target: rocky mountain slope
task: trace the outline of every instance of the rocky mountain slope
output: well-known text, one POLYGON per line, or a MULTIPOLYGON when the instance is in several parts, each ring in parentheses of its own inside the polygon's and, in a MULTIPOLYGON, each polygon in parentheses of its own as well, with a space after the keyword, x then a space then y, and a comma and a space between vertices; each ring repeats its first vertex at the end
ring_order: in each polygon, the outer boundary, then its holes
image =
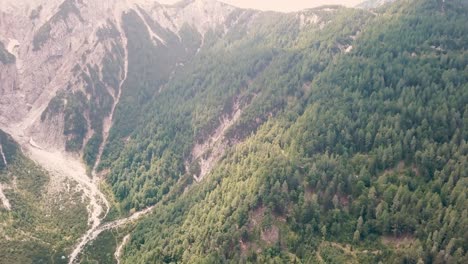
POLYGON ((122 15, 126 13, 142 21, 144 29, 148 31, 153 44, 162 50, 171 47, 171 52, 181 58, 167 58, 167 70, 185 59, 202 45, 202 36, 199 43, 189 43, 194 46, 189 50, 179 53, 184 47, 183 33, 203 35, 208 31, 219 27, 229 27, 224 23, 233 8, 216 2, 196 1, 182 2, 174 6, 163 6, 151 1, 64 1, 8 1, 2 5, 1 38, 5 60, 14 54, 15 59, 2 68, 2 86, 1 121, 2 127, 14 134, 24 133, 24 137, 31 137, 41 146, 78 152, 82 151, 89 141, 92 148, 98 148, 109 129, 109 119, 120 97, 122 83, 126 76, 127 59, 126 48, 126 35, 122 26, 122 15))
MULTIPOLYGON (((124 85, 129 67, 134 67, 135 63, 129 66, 129 59, 127 35, 136 30, 146 35, 154 56, 161 60, 151 71, 161 69, 160 79, 168 78, 175 67, 191 57, 203 46, 204 36, 219 27, 221 35, 229 26, 225 21, 234 8, 214 1, 186 1, 173 6, 164 6, 152 1, 65 1, 2 1, 0 8, 0 77, 1 83, 0 128, 8 132, 19 143, 26 154, 49 172, 56 192, 52 196, 66 190, 70 181, 78 185, 84 199, 90 199, 88 208, 90 232, 97 228, 109 210, 109 204, 99 188, 99 178, 90 175, 100 159, 111 125, 115 108, 121 97, 124 85), (124 20, 131 21, 124 26, 124 20), (83 159, 87 168, 83 167, 83 159)), ((3 191, 8 188, 2 185, 2 202, 8 210, 12 208, 3 191)))
POLYGON ((0 128, 12 136, 0 133, 0 234, 8 236, 1 249, 8 263, 44 262, 65 263, 219 263, 240 262, 367 263, 466 262, 466 239, 455 230, 466 230, 467 123, 466 50, 466 2, 461 0, 397 1, 372 11, 326 6, 288 14, 239 9, 213 0, 186 0, 170 6, 147 0, 90 0, 18 1, 0 0, 0 128), (47 216, 58 220, 61 210, 66 217, 63 225, 47 224, 47 216), (74 222, 69 216, 75 213, 88 218, 74 222), (35 198, 42 205, 36 210, 30 209, 35 198), (26 237, 34 237, 30 243, 23 243, 26 237), (47 206, 60 205, 58 212, 47 206), (10 236, 15 227, 20 235, 10 236))

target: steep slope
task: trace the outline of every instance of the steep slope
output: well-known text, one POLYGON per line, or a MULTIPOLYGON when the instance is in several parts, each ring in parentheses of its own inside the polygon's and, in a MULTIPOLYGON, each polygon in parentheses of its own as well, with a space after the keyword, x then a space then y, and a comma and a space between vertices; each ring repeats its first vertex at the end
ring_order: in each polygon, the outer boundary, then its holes
POLYGON ((26 137, 32 137, 42 146, 53 149, 64 149, 71 152, 86 153, 85 160, 91 168, 98 156, 98 149, 108 131, 109 119, 118 101, 127 68, 126 35, 122 26, 123 13, 134 12, 133 19, 143 20, 138 30, 149 33, 153 51, 158 49, 159 57, 168 55, 166 59, 161 58, 160 62, 169 73, 161 71, 161 76, 168 76, 171 68, 196 52, 201 45, 206 32, 220 26, 224 28, 223 22, 234 8, 217 2, 191 1, 175 6, 165 6, 149 1, 108 1, 104 2, 68 0, 64 1, 7 1, 0 11, 2 16, 2 26, 0 30, 1 52, 2 61, 8 62, 9 66, 1 69, 2 83, 5 83, 2 95, 3 102, 0 109, 2 127, 15 135, 23 131, 26 137), (193 41, 191 34, 200 41, 193 41), (15 110, 10 109, 15 101, 15 110), (17 58, 13 60, 12 54, 17 58))
MULTIPOLYGON (((343 18, 346 11, 336 7, 326 10, 318 9, 298 14, 262 13, 240 10, 231 15, 232 27, 221 39, 215 37, 216 32, 208 33, 211 39, 205 37, 205 44, 193 59, 175 68, 175 72, 166 84, 160 80, 160 71, 152 60, 157 58, 149 46, 143 49, 135 48, 129 43, 130 61, 134 55, 138 62, 128 64, 140 68, 130 69, 126 84, 133 88, 126 99, 122 99, 116 111, 117 115, 100 165, 101 169, 110 168, 108 180, 124 211, 137 210, 156 203, 180 180, 191 182, 191 175, 200 181, 222 156, 227 148, 243 140, 260 125, 295 99, 295 91, 285 85, 291 78, 299 83, 298 77, 287 72, 288 65, 299 68, 305 66, 293 64, 304 56, 309 64, 319 61, 321 65, 316 65, 314 70, 320 72, 334 56, 341 53, 358 32, 360 27, 372 15, 363 11, 356 11, 350 14, 356 21, 355 25, 345 26, 343 19, 330 26, 330 32, 323 34, 325 25, 333 21, 335 17, 343 18), (318 42, 323 39, 332 40, 330 45, 308 47, 310 38, 318 42), (307 25, 303 22, 306 17, 316 19, 307 25), (333 35, 334 26, 343 31, 333 35), (269 78, 274 75, 285 76, 277 80, 269 78), (155 69, 149 75, 144 69, 155 69), (313 50, 310 56, 303 50, 313 50)), ((141 36, 135 35, 128 38, 133 41, 142 40, 141 36)), ((309 79, 317 72, 310 72, 303 80, 309 79)))
MULTIPOLYGON (((351 51, 337 56, 307 82, 285 77, 287 87, 296 91, 308 91, 274 115, 250 137, 229 151, 218 166, 205 178, 206 182, 194 186, 138 224, 123 252, 123 263, 173 262, 192 263, 266 262, 285 263, 297 262, 358 263, 463 263, 467 261, 466 238, 461 230, 467 230, 466 212, 467 170, 467 93, 466 14, 468 7, 464 1, 441 2, 437 1, 401 1, 387 8, 361 28, 351 51)), ((304 62, 297 60, 285 65, 288 74, 301 74, 293 67, 304 62)), ((249 61, 238 55, 236 67, 249 61)), ((281 80, 283 75, 273 73, 268 79, 281 80)), ((336 42, 332 39, 318 42, 320 46, 336 42)), ((350 25, 352 20, 343 15, 343 24, 350 25)), ((331 29, 338 24, 330 23, 331 29)))
MULTIPOLYGON (((128 74, 129 67, 132 72, 143 72, 143 76, 154 75, 150 85, 162 85, 169 77, 173 68, 196 53, 202 44, 202 39, 207 30, 217 27, 234 8, 214 2, 205 8, 205 1, 190 1, 181 6, 165 6, 149 1, 86 1, 66 0, 62 1, 8 1, 1 5, 0 48, 1 59, 0 78, 1 82, 0 127, 10 133, 27 155, 50 173, 51 180, 46 184, 55 191, 46 195, 47 199, 52 199, 66 192, 68 183, 76 184, 88 201, 88 230, 78 242, 82 242, 98 228, 110 209, 110 205, 100 188, 101 183, 94 170, 101 157, 114 117, 114 111, 121 99, 124 108, 130 100, 132 108, 136 109, 140 106, 131 99, 139 93, 126 85, 126 79, 138 80, 138 76, 128 74), (160 60, 149 69, 140 69, 138 59, 127 51, 140 49, 137 43, 146 43, 151 56, 143 55, 147 58, 160 60), (151 17, 148 13, 157 14, 170 13, 172 17, 151 17), (127 36, 134 37, 137 33, 135 42, 128 42, 127 36), (88 168, 81 163, 82 157, 88 168), (152 73, 160 70, 159 74, 152 73)), ((8 210, 12 206, 4 192, 7 187, 1 186, 2 202, 8 210)), ((139 112, 132 112, 128 120, 132 120, 139 112)))
POLYGON ((238 9, 212 0, 186 0, 170 6, 144 0, 120 1, 57 0, 47 1, 19 0, 0 3, 0 126, 20 144, 23 155, 9 137, 0 133, 0 231, 6 233, 1 252, 7 262, 107 262, 118 256, 118 263, 215 263, 236 262, 417 263, 466 263, 468 241, 461 230, 468 230, 466 216, 468 115, 466 2, 461 0, 443 1, 436 0, 400 1, 372 11, 329 6, 287 14, 238 9), (74 223, 73 214, 84 216, 74 223), (39 172, 39 165, 50 173, 39 172), (57 222, 62 211, 64 222, 57 222))
POLYGON ((79 9, 78 4, 73 1, 66 1, 57 6, 55 2, 50 1, 34 7, 35 15, 24 14, 30 9, 9 10, 3 14, 3 21, 6 26, 2 28, 2 37, 13 43, 16 51, 16 71, 12 76, 14 85, 3 97, 9 97, 16 102, 16 111, 11 111, 7 108, 12 104, 2 104, 2 110, 3 126, 7 126, 14 130, 22 129, 29 133, 37 133, 37 141, 43 145, 61 145, 61 134, 51 133, 47 137, 45 132, 40 134, 37 126, 31 131, 27 130, 39 122, 39 118, 42 112, 56 92, 66 87, 68 81, 72 79, 71 70, 83 54, 81 43, 77 43, 76 39, 84 39, 89 33, 89 26, 84 25, 85 18, 91 20, 92 14, 86 13, 79 9), (13 129, 15 124, 20 127, 13 129))

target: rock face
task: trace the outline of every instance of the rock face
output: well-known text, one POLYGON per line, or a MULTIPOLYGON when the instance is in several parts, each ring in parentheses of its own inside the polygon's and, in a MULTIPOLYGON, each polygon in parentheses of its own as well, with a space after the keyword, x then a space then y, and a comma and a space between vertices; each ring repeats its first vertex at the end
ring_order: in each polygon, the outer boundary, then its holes
MULTIPOLYGON (((174 46, 180 46, 186 49, 188 54, 195 53, 204 43, 204 36, 210 31, 226 32, 231 22, 228 17, 237 9, 225 4, 209 0, 198 0, 182 1, 174 5, 164 5, 148 0, 108 0, 104 1, 74 0, 33 1, 29 0, 1 0, 0 9, 0 42, 4 45, 3 49, 13 60, 8 63, 0 61, 0 128, 4 129, 20 141, 28 142, 32 139, 41 147, 78 153, 83 153, 87 149, 94 154, 85 157, 91 165, 98 159, 112 122, 113 111, 120 98, 121 90, 126 77, 128 61, 126 33, 122 25, 123 15, 130 14, 137 16, 143 21, 154 46, 166 46, 169 50, 174 46), (183 38, 181 32, 187 31, 187 27, 200 37, 198 41, 183 38)), ((181 64, 184 59, 179 58, 181 64)))

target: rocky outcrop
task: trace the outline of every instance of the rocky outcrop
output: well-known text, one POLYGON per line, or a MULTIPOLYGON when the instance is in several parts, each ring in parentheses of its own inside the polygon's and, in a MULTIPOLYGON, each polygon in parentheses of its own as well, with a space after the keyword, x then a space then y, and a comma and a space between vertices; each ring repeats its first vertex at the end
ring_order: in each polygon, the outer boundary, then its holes
POLYGON ((220 124, 212 134, 207 139, 200 143, 195 144, 192 150, 190 163, 186 163, 186 170, 191 172, 195 180, 199 183, 208 174, 222 157, 227 149, 230 145, 229 139, 226 135, 226 133, 241 116, 241 110, 237 101, 233 108, 232 113, 224 115, 220 118, 220 124))

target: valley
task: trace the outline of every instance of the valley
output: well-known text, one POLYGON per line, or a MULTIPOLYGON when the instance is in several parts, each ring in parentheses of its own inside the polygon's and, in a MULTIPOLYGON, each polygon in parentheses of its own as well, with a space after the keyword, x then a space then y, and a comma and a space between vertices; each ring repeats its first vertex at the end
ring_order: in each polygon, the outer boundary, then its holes
POLYGON ((468 37, 467 19, 468 5, 464 0, 365 1, 356 8, 330 5, 287 13, 243 9, 213 0, 185 0, 169 5, 147 0, 109 0, 105 2, 85 0, 2 0, 0 4, 0 239, 0 263, 383 263, 467 263, 467 223, 468 159, 468 37))

